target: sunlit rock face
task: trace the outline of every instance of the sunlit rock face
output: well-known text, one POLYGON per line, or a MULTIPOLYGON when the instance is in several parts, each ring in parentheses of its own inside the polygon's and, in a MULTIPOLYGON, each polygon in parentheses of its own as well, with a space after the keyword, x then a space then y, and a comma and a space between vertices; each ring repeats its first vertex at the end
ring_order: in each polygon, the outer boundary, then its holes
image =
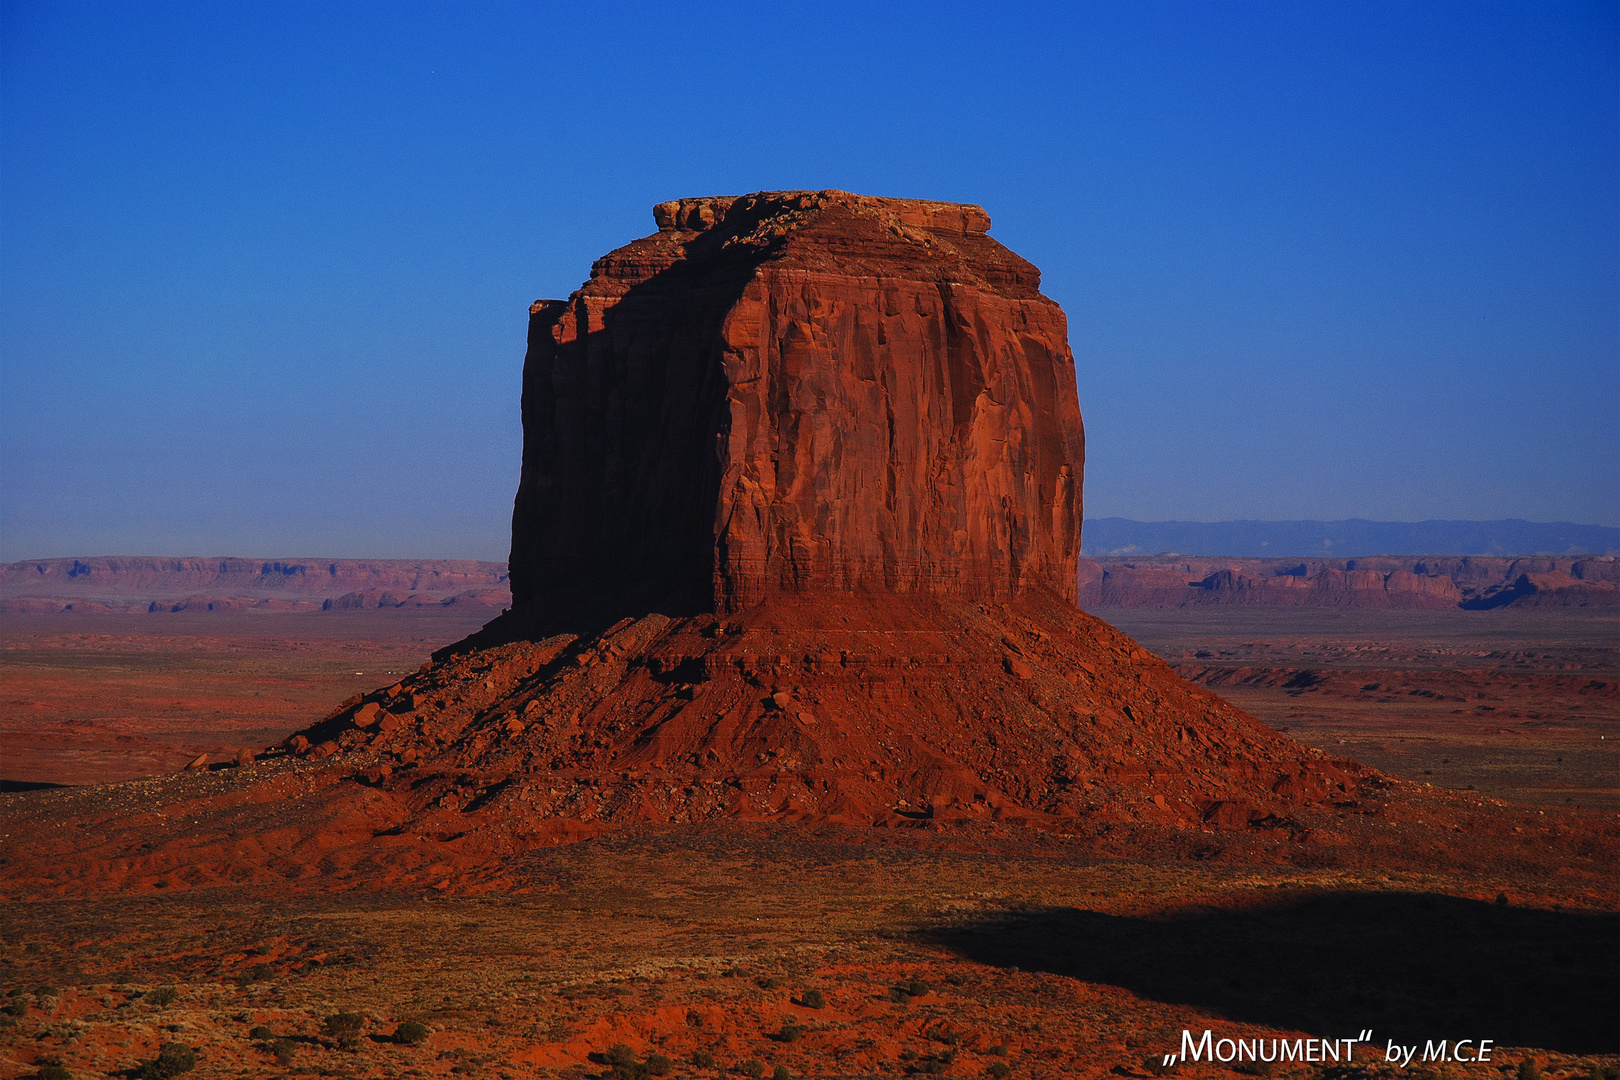
POLYGON ((578 593, 640 592, 702 610, 738 611, 776 592, 833 590, 995 599, 1038 588, 1073 601, 1080 533, 1084 440, 1064 314, 1039 288, 1039 270, 987 236, 989 217, 976 206, 823 191, 677 200, 654 208, 659 231, 600 258, 585 285, 565 301, 539 301, 532 307, 523 399, 525 445, 511 560, 514 605, 520 613, 578 593))

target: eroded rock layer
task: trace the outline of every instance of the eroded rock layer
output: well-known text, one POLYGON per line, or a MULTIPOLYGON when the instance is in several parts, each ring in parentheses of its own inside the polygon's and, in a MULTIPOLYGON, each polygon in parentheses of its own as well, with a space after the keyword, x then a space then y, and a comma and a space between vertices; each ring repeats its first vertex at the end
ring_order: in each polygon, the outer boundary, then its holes
POLYGON ((990 219, 977 207, 824 191, 681 200, 655 208, 659 231, 597 260, 590 281, 567 300, 534 304, 524 376, 524 462, 515 509, 511 566, 515 608, 531 613, 580 592, 675 596, 696 610, 738 611, 774 592, 824 589, 911 592, 963 598, 1005 597, 1036 586, 1073 600, 1081 515, 1083 437, 1064 315, 1039 289, 1039 271, 986 235, 990 219))

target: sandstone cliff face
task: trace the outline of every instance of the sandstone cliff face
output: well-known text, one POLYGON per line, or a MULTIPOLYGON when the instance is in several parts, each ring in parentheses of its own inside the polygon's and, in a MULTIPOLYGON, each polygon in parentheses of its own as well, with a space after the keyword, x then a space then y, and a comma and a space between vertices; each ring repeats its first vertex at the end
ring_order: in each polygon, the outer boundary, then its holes
POLYGON ((1039 271, 986 235, 990 219, 976 206, 875 198, 828 190, 665 202, 654 210, 660 230, 597 261, 590 281, 569 299, 534 305, 524 379, 525 455, 514 515, 513 592, 520 612, 577 590, 674 589, 695 608, 737 610, 778 591, 882 590, 952 597, 1004 597, 1035 587, 1074 600, 1085 448, 1063 312, 1039 292, 1039 271))

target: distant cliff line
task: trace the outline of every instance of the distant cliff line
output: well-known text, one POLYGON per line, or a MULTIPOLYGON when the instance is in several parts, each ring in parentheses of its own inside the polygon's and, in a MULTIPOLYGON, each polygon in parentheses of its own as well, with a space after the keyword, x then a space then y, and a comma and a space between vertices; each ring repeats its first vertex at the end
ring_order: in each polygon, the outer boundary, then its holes
POLYGON ((231 557, 185 557, 105 556, 101 557, 29 560, 0 565, 0 613, 243 611, 278 612, 423 609, 430 608, 487 609, 491 615, 511 603, 505 563, 456 560, 255 559, 231 557))
POLYGON ((1110 517, 1085 519, 1081 554, 1088 557, 1166 554, 1262 558, 1313 557, 1352 558, 1383 555, 1461 556, 1474 555, 1509 557, 1540 556, 1620 555, 1620 528, 1562 522, 1540 523, 1523 520, 1388 522, 1353 519, 1338 521, 1233 521, 1211 522, 1172 521, 1146 522, 1110 517))
POLYGON ((1620 560, 1613 556, 1508 558, 1465 556, 1255 559, 1163 555, 1079 560, 1079 604, 1084 609, 1217 606, 1298 607, 1456 608, 1483 610, 1511 606, 1517 608, 1620 607, 1620 560))
MULTIPOLYGON (((1500 607, 1620 607, 1620 560, 1612 556, 1515 558, 1456 556, 1261 559, 1161 555, 1080 559, 1078 577, 1079 604, 1087 610, 1115 607, 1277 606, 1488 609, 1500 607)), ((104 613, 408 611, 452 610, 493 615, 511 604, 506 567, 502 563, 455 560, 374 560, 102 557, 35 560, 0 565, 0 614, 104 613)))

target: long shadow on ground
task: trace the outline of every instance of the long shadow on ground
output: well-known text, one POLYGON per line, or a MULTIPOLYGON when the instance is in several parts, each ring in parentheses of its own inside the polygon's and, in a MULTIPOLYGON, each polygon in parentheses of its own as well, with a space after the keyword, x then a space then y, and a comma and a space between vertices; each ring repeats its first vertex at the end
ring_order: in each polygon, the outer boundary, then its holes
POLYGON ((1132 918, 1062 907, 1029 911, 928 931, 928 937, 972 960, 1117 985, 1149 999, 1215 1011, 1230 1019, 1343 1039, 1370 1027, 1380 1048, 1388 1038, 1406 1044, 1433 1039, 1493 1039, 1498 1045, 1535 1047, 1576 1054, 1614 1052, 1620 1044, 1616 1019, 1620 1004, 1620 921, 1615 915, 1537 910, 1427 894, 1334 892, 1244 909, 1209 910, 1163 918, 1132 918))

